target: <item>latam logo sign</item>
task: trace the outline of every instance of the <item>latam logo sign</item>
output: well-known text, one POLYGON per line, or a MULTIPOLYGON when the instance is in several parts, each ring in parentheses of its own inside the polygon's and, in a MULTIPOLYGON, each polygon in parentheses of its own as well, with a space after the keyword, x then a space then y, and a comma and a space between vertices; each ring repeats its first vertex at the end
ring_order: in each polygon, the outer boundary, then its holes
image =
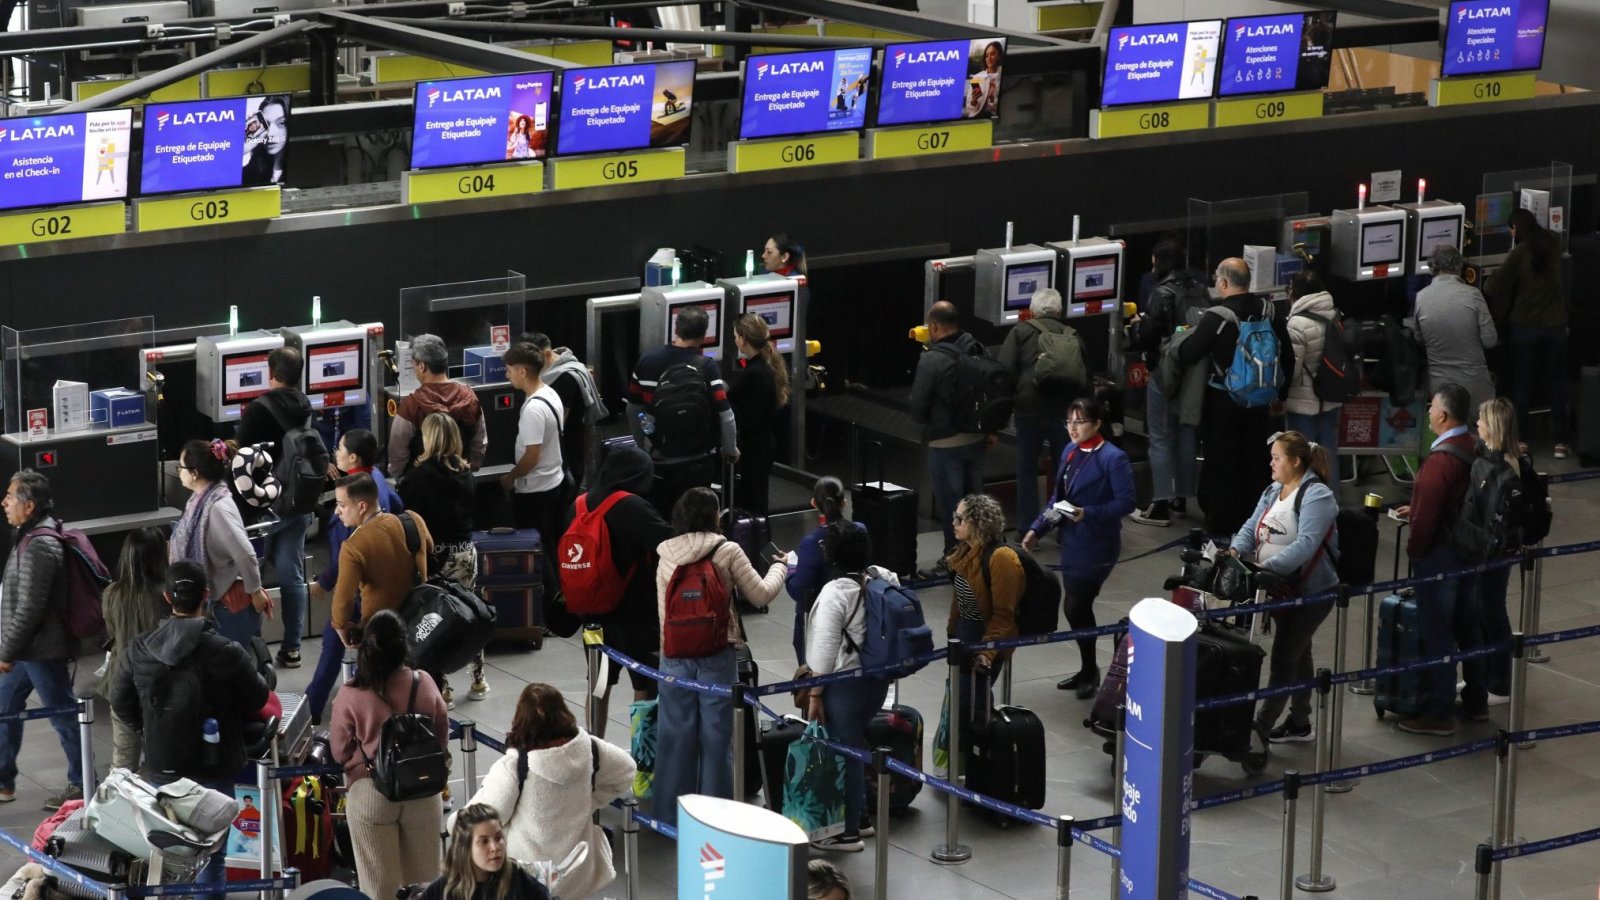
POLYGON ((1458 8, 1457 13, 1458 23, 1468 19, 1504 18, 1512 15, 1511 7, 1506 6, 1486 7, 1475 9, 1464 7, 1458 8))
POLYGON ((1129 46, 1153 46, 1179 43, 1179 35, 1176 31, 1133 35, 1126 34, 1120 35, 1118 47, 1119 51, 1129 46))
POLYGON ((726 876, 726 860, 716 848, 707 841, 700 850, 700 859, 703 872, 704 900, 712 900, 717 883, 726 876))
POLYGON ((180 126, 215 124, 236 121, 235 109, 222 109, 220 110, 197 110, 175 114, 163 111, 157 115, 158 131, 162 131, 170 124, 175 127, 180 126))
POLYGON ((762 81, 769 73, 775 77, 806 74, 815 74, 824 71, 825 61, 820 59, 805 61, 796 61, 773 64, 763 62, 757 64, 757 79, 762 81))
POLYGON ((587 89, 613 89, 627 87, 643 87, 646 83, 644 73, 635 73, 624 75, 598 76, 586 79, 585 76, 575 76, 572 83, 574 91, 578 92, 587 89))
POLYGON ((1235 41, 1246 38, 1256 38, 1274 36, 1294 36, 1297 28, 1291 23, 1280 23, 1252 26, 1240 25, 1235 28, 1235 41))

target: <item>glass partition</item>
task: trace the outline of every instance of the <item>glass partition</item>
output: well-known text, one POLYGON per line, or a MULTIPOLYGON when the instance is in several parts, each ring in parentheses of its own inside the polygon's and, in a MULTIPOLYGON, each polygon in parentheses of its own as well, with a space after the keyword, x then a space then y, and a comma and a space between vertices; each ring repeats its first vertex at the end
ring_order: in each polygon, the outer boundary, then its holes
POLYGON ((1279 247, 1284 218, 1307 214, 1309 195, 1305 192, 1290 193, 1217 201, 1190 198, 1188 202, 1187 240, 1187 266, 1208 276, 1223 259, 1243 256, 1245 245, 1279 247))
POLYGON ((29 431, 29 410, 44 410, 51 433, 138 426, 150 423, 151 410, 142 403, 144 370, 143 351, 153 346, 153 316, 143 316, 67 326, 25 330, 0 326, 0 354, 5 362, 0 370, 0 393, 4 396, 5 432, 11 434, 29 431), (120 388, 140 396, 144 414, 129 413, 131 406, 122 406, 115 414, 109 406, 96 410, 78 404, 88 404, 90 393, 120 388), (62 392, 64 405, 58 414, 55 387, 63 382, 84 386, 62 392))
MULTIPOLYGON (((399 341, 408 343, 421 334, 432 334, 441 338, 449 350, 449 376, 474 385, 505 383, 503 368, 487 365, 482 361, 489 356, 498 356, 503 350, 495 352, 497 332, 507 343, 523 333, 525 326, 525 276, 509 269, 505 276, 480 280, 410 287, 400 290, 399 341)), ((400 393, 403 397, 412 389, 412 374, 408 367, 400 366, 400 393)))
POLYGON ((1571 205, 1573 165, 1553 161, 1549 166, 1531 169, 1485 173, 1481 193, 1469 213, 1473 222, 1473 245, 1467 249, 1467 255, 1476 257, 1504 255, 1510 251, 1512 244, 1508 218, 1515 209, 1525 206, 1534 211, 1544 225, 1557 235, 1563 253, 1567 252, 1568 236, 1565 220, 1571 205))

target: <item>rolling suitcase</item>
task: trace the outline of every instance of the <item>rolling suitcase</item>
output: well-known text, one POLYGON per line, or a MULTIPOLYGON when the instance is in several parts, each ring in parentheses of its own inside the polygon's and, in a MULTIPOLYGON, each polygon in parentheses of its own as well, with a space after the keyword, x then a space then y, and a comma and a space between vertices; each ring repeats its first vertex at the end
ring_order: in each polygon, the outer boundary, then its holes
MULTIPOLYGON (((62 822, 45 844, 45 853, 89 877, 108 884, 136 884, 144 880, 145 860, 133 856, 99 835, 87 825, 85 809, 78 809, 62 822)), ((96 899, 102 895, 87 890, 66 879, 56 879, 56 888, 70 895, 96 899)))
MULTIPOLYGON (((988 727, 974 734, 967 769, 967 787, 977 792, 1024 808, 1037 810, 1044 806, 1046 791, 1044 729, 1039 717, 1026 708, 1002 705, 992 712, 988 727)), ((1008 817, 995 815, 995 823, 1006 828, 1012 820, 1008 817)))
POLYGON ((884 478, 884 455, 882 442, 872 442, 878 449, 878 480, 857 482, 851 487, 853 518, 867 529, 871 542, 875 563, 902 576, 914 574, 917 566, 918 495, 915 490, 890 483, 884 478))
POLYGON ((471 536, 477 559, 476 591, 496 613, 494 639, 526 642, 536 649, 541 649, 544 634, 543 619, 546 567, 541 537, 536 529, 495 528, 488 531, 474 531, 471 536))
MULTIPOLYGON (((866 732, 868 748, 889 747, 891 757, 913 768, 922 769, 923 753, 924 718, 918 710, 898 702, 898 685, 891 688, 890 703, 879 710, 868 725, 866 732)), ((897 814, 908 810, 922 789, 922 782, 899 775, 892 775, 890 787, 890 814, 897 814)), ((867 806, 868 812, 875 812, 877 799, 877 779, 872 767, 866 768, 867 806)))
MULTIPOLYGON (((1422 654, 1418 616, 1418 606, 1412 589, 1404 589, 1383 599, 1379 605, 1376 657, 1376 666, 1384 667, 1420 658, 1422 654)), ((1422 710, 1422 672, 1408 672, 1374 678, 1374 707, 1379 718, 1391 712, 1403 718, 1418 716, 1422 710)), ((1409 523, 1401 522, 1397 531, 1393 578, 1398 579, 1404 531, 1409 523)))
MULTIPOLYGON (((744 796, 748 797, 762 788, 762 773, 757 740, 759 733, 757 720, 765 717, 752 707, 746 707, 745 723, 745 775, 744 796)), ((736 673, 741 684, 749 688, 759 687, 759 671, 747 643, 735 644, 736 673)))
MULTIPOLYGON (((724 475, 725 499, 723 516, 721 522, 722 532, 725 537, 739 546, 757 572, 764 575, 771 566, 771 561, 761 559, 761 551, 771 540, 771 532, 767 517, 754 514, 738 508, 735 503, 734 489, 735 477, 734 468, 731 464, 726 467, 724 475)), ((766 614, 770 607, 757 607, 738 597, 740 611, 766 614)))
MULTIPOLYGON (((1210 620, 1202 624, 1197 636, 1196 701, 1255 690, 1260 687, 1261 668, 1266 652, 1237 629, 1217 625, 1210 620)), ((1197 754, 1218 754, 1243 763, 1251 751, 1254 734, 1255 705, 1252 701, 1195 713, 1194 746, 1197 754)), ((1253 763, 1246 765, 1247 770, 1253 769, 1253 763)))

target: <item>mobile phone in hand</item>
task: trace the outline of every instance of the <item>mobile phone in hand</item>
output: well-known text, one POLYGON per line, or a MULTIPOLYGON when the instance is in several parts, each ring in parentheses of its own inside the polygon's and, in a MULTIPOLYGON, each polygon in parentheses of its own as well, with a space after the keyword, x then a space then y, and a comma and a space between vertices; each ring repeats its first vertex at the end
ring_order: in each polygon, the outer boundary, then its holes
POLYGON ((762 560, 769 563, 782 555, 781 550, 772 542, 770 541, 762 548, 761 555, 762 560))

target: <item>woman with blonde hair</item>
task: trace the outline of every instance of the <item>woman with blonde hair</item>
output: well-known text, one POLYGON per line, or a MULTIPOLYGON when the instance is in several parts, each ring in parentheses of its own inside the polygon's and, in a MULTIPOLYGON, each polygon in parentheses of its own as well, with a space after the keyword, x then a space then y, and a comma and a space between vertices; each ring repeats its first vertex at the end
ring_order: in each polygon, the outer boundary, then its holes
MULTIPOLYGON (((1543 490, 1532 490, 1539 477, 1529 454, 1518 452, 1519 440, 1516 408, 1508 398, 1496 397, 1481 404, 1478 411, 1478 432, 1484 454, 1499 454, 1524 483, 1524 498, 1544 496, 1543 490)), ((1512 567, 1500 567, 1481 573, 1475 583, 1477 640, 1471 646, 1511 642, 1511 627, 1507 606, 1508 585, 1512 567)), ((1509 651, 1482 658, 1480 665, 1462 664, 1468 682, 1462 691, 1463 714, 1474 719, 1486 716, 1488 707, 1509 703, 1511 662, 1509 651)), ((1519 526, 1517 534, 1507 536, 1507 548, 1517 548, 1527 541, 1519 526)))
POLYGON ((507 838, 498 813, 488 805, 477 803, 468 806, 455 816, 444 860, 443 872, 420 896, 420 900, 549 900, 550 896, 546 888, 524 870, 507 854, 507 838))
POLYGON ((406 509, 420 515, 434 539, 434 550, 429 562, 429 572, 443 572, 448 563, 464 552, 470 555, 475 484, 470 465, 465 458, 459 428, 448 414, 437 412, 428 415, 423 421, 421 429, 423 448, 414 468, 399 485, 398 493, 406 509))
POLYGON ((790 394, 789 374, 772 341, 768 323, 758 314, 744 313, 735 320, 734 333, 739 359, 727 373, 728 399, 734 413, 740 440, 740 454, 736 464, 736 501, 739 508, 760 516, 768 515, 769 479, 776 455, 779 433, 790 394))

